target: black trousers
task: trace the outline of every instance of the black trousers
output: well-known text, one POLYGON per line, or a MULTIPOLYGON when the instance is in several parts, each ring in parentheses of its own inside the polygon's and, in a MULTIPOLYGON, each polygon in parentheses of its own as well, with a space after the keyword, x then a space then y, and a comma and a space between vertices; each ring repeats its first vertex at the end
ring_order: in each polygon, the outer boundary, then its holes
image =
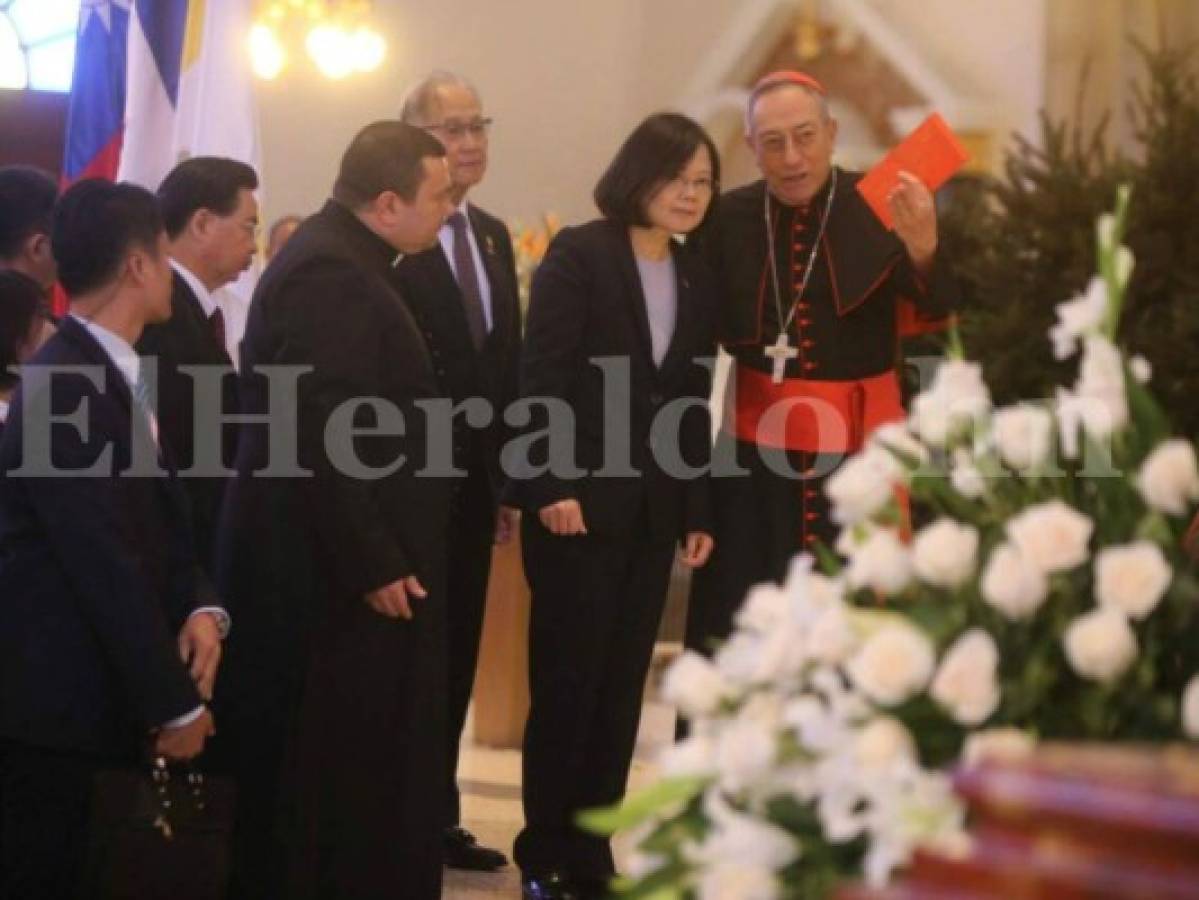
POLYGON ((447 754, 445 800, 449 826, 459 825, 461 816, 460 797, 457 781, 459 747, 474 683, 479 652, 495 529, 495 507, 486 471, 480 466, 475 466, 455 490, 448 535, 447 586, 448 664, 447 754))
POLYGON ((579 811, 616 804, 623 796, 635 746, 645 684, 669 582, 675 542, 651 538, 644 523, 633 521, 625 535, 552 536, 531 512, 522 518, 524 568, 531 587, 530 660, 531 707, 524 738, 523 793, 526 824, 515 845, 516 861, 524 872, 535 874, 557 867, 580 879, 607 879, 615 870, 608 840, 579 830, 573 819, 579 811))
POLYGON ((0 899, 5 900, 66 900, 83 896, 82 881, 85 867, 90 807, 94 777, 105 761, 79 754, 39 748, 0 740, 0 899))
POLYGON ((715 547, 708 564, 695 572, 690 593, 685 640, 686 647, 707 654, 731 633, 734 617, 752 586, 766 581, 782 582, 796 553, 813 550, 818 543, 832 548, 839 530, 829 517, 829 505, 824 493, 825 481, 845 457, 765 449, 732 438, 722 431, 714 454, 728 454, 730 442, 738 465, 750 474, 728 477, 715 477, 711 480, 715 547))

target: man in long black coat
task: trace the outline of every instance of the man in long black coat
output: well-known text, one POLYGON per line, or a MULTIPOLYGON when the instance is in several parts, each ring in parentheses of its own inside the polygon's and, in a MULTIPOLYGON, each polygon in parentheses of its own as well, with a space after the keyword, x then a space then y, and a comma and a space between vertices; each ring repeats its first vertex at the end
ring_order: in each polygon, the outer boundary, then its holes
POLYGON ((239 436, 237 475, 227 497, 218 551, 220 582, 240 620, 217 705, 228 754, 236 763, 240 792, 234 895, 249 898, 437 898, 441 882, 441 774, 444 763, 445 678, 444 536, 449 506, 449 480, 420 476, 427 430, 418 404, 439 394, 433 368, 419 331, 388 277, 398 254, 427 249, 450 210, 449 177, 441 144, 422 130, 396 122, 378 122, 358 133, 343 158, 331 201, 305 222, 266 271, 252 302, 242 347, 241 398, 246 414, 269 413, 270 425, 244 426, 239 436), (294 402, 270 396, 268 367, 305 367, 294 402), (298 459, 288 459, 285 436, 298 434, 298 459), (296 463, 310 475, 294 478, 296 463))

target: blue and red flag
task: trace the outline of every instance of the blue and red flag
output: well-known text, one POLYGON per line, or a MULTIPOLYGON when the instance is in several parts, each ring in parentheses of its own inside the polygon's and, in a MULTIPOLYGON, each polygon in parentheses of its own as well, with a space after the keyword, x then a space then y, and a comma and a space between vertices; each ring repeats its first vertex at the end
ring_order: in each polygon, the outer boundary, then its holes
POLYGON ((126 96, 128 35, 130 16, 130 0, 82 0, 67 126, 62 179, 63 187, 86 177, 116 177, 123 139, 126 96))

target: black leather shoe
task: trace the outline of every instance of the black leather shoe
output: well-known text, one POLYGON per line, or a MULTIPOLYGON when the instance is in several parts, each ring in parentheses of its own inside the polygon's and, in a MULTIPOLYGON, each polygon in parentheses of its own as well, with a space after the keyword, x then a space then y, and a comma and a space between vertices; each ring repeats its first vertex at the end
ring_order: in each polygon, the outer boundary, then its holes
POLYGON ((534 876, 523 876, 522 881, 522 900, 582 900, 580 896, 563 873, 556 871, 550 871, 534 876))
POLYGON ((460 827, 446 829, 443 836, 444 860, 446 867, 462 870, 490 872, 500 869, 509 864, 506 856, 498 850, 479 845, 474 835, 460 827))

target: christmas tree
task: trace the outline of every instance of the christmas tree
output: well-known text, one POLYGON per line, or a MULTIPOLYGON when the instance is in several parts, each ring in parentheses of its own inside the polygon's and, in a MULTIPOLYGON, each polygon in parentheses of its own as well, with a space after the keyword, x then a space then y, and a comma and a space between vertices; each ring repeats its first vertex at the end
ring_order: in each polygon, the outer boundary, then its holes
POLYGON ((1040 148, 1019 137, 1007 157, 1002 178, 959 186, 943 218, 943 236, 967 295, 961 330, 968 352, 982 362, 997 403, 1047 396, 1051 385, 1060 383, 1065 369, 1054 362, 1046 335, 1057 304, 1082 291, 1096 266, 1095 218, 1111 206, 1120 182, 1134 186, 1127 239, 1137 262, 1120 329, 1124 344, 1150 361, 1153 369, 1152 387, 1164 403, 1178 434, 1194 438, 1199 432, 1199 170, 1199 89, 1190 55, 1182 52, 1143 53, 1147 74, 1131 108, 1138 144, 1135 155, 1113 154, 1105 149, 1106 120, 1090 131, 1043 117, 1044 141, 1040 148))

